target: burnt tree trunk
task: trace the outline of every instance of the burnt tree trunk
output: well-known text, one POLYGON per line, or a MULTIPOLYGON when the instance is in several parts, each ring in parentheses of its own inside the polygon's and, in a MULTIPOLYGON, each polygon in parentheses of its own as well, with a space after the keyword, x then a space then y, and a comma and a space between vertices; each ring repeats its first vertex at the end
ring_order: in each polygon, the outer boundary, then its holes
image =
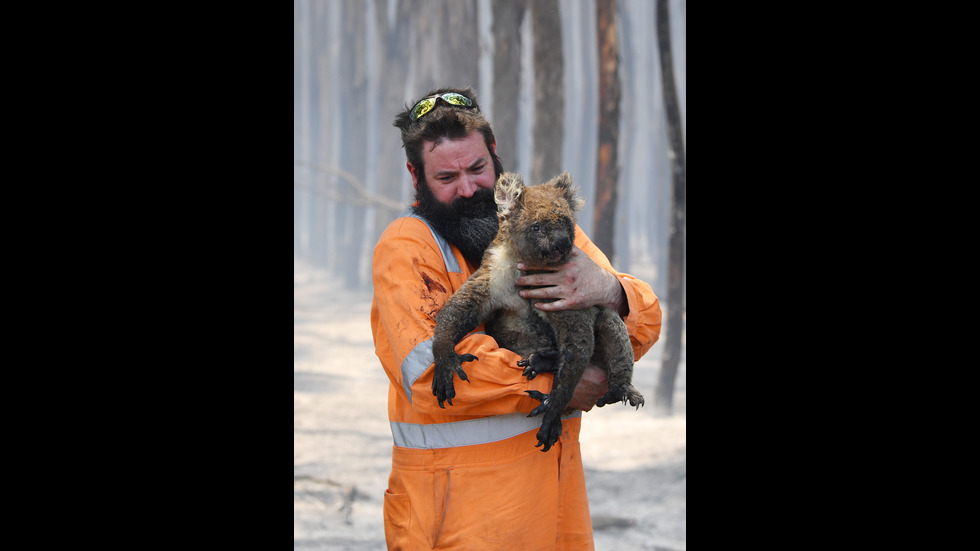
POLYGON ((597 0, 597 17, 599 62, 599 90, 598 157, 594 215, 593 242, 604 252, 611 262, 615 263, 614 256, 614 233, 617 196, 618 162, 617 146, 621 88, 618 72, 618 47, 615 22, 615 0, 597 0))
MULTIPOLYGON (((338 102, 333 105, 354 105, 367 96, 366 51, 366 11, 360 0, 344 0, 341 4, 341 43, 347 46, 347 55, 341 56, 339 70, 335 75, 343 75, 343 79, 334 77, 338 86, 338 102)), ((338 178, 337 183, 341 199, 334 206, 333 219, 336 250, 338 254, 333 260, 333 269, 346 289, 357 289, 361 286, 358 261, 363 235, 362 221, 365 215, 365 207, 347 204, 347 200, 355 195, 355 190, 344 180, 338 178)), ((333 164, 354 175, 359 181, 364 182, 367 166, 366 156, 367 139, 366 126, 362 117, 352 110, 334 108, 328 116, 337 116, 336 122, 343 130, 337 145, 337 158, 333 164)))
POLYGON ((558 0, 530 0, 534 45, 535 106, 532 133, 533 149, 531 182, 538 185, 561 172, 561 161, 564 130, 564 70, 562 50, 562 34, 558 0))
POLYGON ((445 70, 440 76, 443 85, 460 87, 467 86, 478 88, 479 78, 479 55, 480 51, 478 21, 476 0, 455 0, 445 3, 441 8, 441 26, 452 31, 444 32, 440 51, 451 52, 451 55, 438 56, 445 70))
POLYGON ((505 170, 510 171, 517 170, 516 153, 518 130, 518 105, 517 100, 520 89, 520 66, 521 44, 520 27, 527 7, 526 0, 497 0, 493 6, 492 32, 494 39, 494 45, 492 107, 492 123, 495 137, 497 141, 496 152, 505 170))
POLYGON ((681 355, 685 308, 684 301, 684 251, 686 227, 685 217, 686 211, 685 162, 681 122, 672 62, 668 0, 657 0, 656 15, 656 24, 659 47, 663 92, 668 134, 668 155, 670 160, 673 185, 668 259, 666 344, 664 350, 661 370, 655 394, 654 406, 657 412, 668 415, 672 413, 674 384, 681 355))
MULTIPOLYGON (((407 102, 403 84, 408 78, 407 63, 401 62, 400 56, 409 49, 409 26, 402 24, 388 25, 388 3, 396 0, 374 0, 376 23, 381 44, 379 48, 380 102, 380 113, 377 133, 381 150, 378 159, 376 192, 395 201, 402 201, 401 178, 406 169, 405 159, 398 130, 392 125, 395 115, 407 102)), ((378 208, 375 212, 375 231, 371 241, 372 248, 379 238, 381 233, 399 213, 391 210, 378 208)), ((410 20, 410 3, 403 1, 397 4, 397 11, 394 16, 398 22, 410 20)), ((423 89, 413 93, 422 94, 423 89)))

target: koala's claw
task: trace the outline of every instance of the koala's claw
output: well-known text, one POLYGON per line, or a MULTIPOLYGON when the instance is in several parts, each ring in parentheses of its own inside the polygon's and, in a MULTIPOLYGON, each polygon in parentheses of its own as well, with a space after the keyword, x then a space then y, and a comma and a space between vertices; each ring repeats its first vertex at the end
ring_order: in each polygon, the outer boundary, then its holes
POLYGON ((442 374, 437 371, 434 375, 432 386, 432 394, 437 397, 439 407, 445 409, 444 402, 448 402, 452 406, 452 399, 455 395, 454 384, 452 378, 452 371, 448 371, 448 377, 442 374))
POLYGON ((538 443, 534 447, 539 447, 543 445, 542 452, 546 452, 550 449, 552 445, 556 443, 562 431, 562 423, 560 417, 556 417, 554 420, 550 421, 546 418, 537 434, 538 443))
POLYGON ((540 401, 542 403, 530 412, 527 417, 532 417, 540 414, 546 411, 550 408, 549 394, 545 394, 535 390, 525 391, 530 397, 540 401))
POLYGON ((452 405, 452 398, 455 397, 455 393, 454 386, 450 378, 448 384, 442 383, 444 384, 437 383, 436 379, 433 380, 432 389, 433 387, 433 395, 437 397, 439 407, 445 409, 444 401, 452 405))
POLYGON ((458 356, 459 362, 448 369, 440 369, 437 367, 434 371, 432 386, 432 392, 437 398, 439 407, 445 409, 444 402, 453 405, 452 398, 456 397, 453 378, 453 372, 462 380, 470 382, 465 372, 459 364, 464 361, 473 361, 479 359, 475 355, 467 354, 458 356))
POLYGON ((599 407, 616 402, 621 402, 625 405, 627 402, 638 410, 640 406, 644 405, 645 401, 642 395, 631 384, 624 387, 616 389, 611 389, 601 398, 597 402, 596 406, 599 407))
MULTIPOLYGON (((553 348, 547 348, 528 355, 528 357, 517 362, 518 367, 523 367, 524 371, 523 375, 529 380, 534 378, 540 373, 553 373, 557 371, 560 363, 559 352, 553 348)), ((566 350, 565 353, 565 361, 570 362, 572 358, 572 353, 566 350)))
POLYGON ((528 358, 517 361, 517 366, 521 367, 525 367, 522 373, 523 376, 527 377, 528 380, 533 380, 539 372, 535 371, 531 364, 531 355, 528 358))
MULTIPOLYGON (((517 365, 525 368, 522 374, 531 381, 538 373, 552 372, 557 371, 558 366, 559 352, 554 349, 546 349, 532 353, 525 358, 517 362, 517 365)), ((566 358, 570 358, 571 354, 566 351, 566 358)))
POLYGON ((555 414, 552 419, 551 409, 553 409, 549 394, 545 394, 535 390, 527 390, 526 393, 531 397, 540 401, 540 405, 529 413, 528 417, 532 417, 544 412, 546 413, 542 425, 537 434, 538 443, 534 447, 539 447, 543 446, 542 452, 547 452, 558 439, 562 431, 562 425, 560 416, 555 414))
POLYGON ((624 405, 629 401, 629 405, 634 406, 637 411, 640 407, 644 405, 645 401, 643 397, 632 385, 628 385, 622 400, 624 405))
MULTIPOLYGON (((469 382, 469 380, 465 372, 460 365, 453 366, 453 370, 460 378, 462 380, 469 382)), ((472 354, 464 354, 459 356, 460 362, 476 361, 478 357, 472 354)))

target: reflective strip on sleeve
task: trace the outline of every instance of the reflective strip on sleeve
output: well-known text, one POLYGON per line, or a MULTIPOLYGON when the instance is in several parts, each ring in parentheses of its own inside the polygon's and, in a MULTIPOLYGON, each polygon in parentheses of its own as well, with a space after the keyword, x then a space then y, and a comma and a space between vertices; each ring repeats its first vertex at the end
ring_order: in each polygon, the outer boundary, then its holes
MULTIPOLYGON (((465 446, 497 442, 533 430, 539 429, 541 425, 541 417, 529 417, 520 412, 477 419, 454 422, 422 425, 418 424, 395 422, 390 423, 395 446, 417 449, 432 449, 465 446)), ((581 410, 561 418, 566 419, 582 416, 581 410)))
POLYGON ((408 399, 411 404, 413 395, 411 387, 412 385, 434 361, 432 350, 432 339, 430 338, 418 344, 406 357, 401 366, 402 380, 403 388, 408 399))

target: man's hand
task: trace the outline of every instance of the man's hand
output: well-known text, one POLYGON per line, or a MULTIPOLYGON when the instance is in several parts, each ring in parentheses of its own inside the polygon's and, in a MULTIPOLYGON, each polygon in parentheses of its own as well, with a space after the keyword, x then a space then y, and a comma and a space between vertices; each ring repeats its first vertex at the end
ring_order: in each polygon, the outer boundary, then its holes
POLYGON ((596 402, 608 392, 607 375, 604 370, 589 364, 584 372, 582 377, 575 389, 567 407, 584 411, 589 411, 595 406, 596 402))
POLYGON ((556 311, 568 309, 583 309, 598 305, 606 307, 625 317, 628 312, 628 304, 624 289, 615 275, 600 267, 578 247, 574 246, 566 263, 556 268, 533 266, 521 262, 516 266, 520 270, 552 270, 547 272, 521 276, 514 283, 518 286, 544 286, 540 288, 521 289, 520 296, 530 299, 559 299, 553 302, 538 302, 533 305, 543 311, 556 311))

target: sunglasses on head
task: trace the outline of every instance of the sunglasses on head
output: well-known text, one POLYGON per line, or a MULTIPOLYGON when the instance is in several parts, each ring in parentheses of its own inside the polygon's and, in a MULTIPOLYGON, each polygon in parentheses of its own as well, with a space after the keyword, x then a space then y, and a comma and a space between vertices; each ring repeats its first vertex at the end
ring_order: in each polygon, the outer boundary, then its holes
POLYGON ((450 92, 439 95, 426 98, 418 102, 411 111, 410 118, 413 122, 434 109, 439 99, 450 105, 464 107, 472 107, 472 101, 468 98, 458 93, 450 92))

